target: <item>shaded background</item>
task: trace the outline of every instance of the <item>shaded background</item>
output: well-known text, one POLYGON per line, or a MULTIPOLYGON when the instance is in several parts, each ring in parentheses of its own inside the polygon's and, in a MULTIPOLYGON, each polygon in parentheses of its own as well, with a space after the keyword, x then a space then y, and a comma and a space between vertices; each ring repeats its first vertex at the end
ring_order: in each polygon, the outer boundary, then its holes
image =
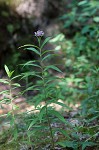
MULTIPOLYGON (((92 62, 93 60, 93 63, 98 64, 99 60, 99 52, 98 41, 99 35, 98 31, 99 27, 99 4, 98 0, 87 0, 83 1, 79 0, 80 1, 72 0, 70 1, 66 0, 62 0, 60 1, 56 0, 50 1, 52 0, 15 0, 17 1, 9 0, 0 0, 0 68, 2 69, 4 65, 4 64, 8 64, 11 68, 12 69, 18 64, 19 64, 25 60, 37 57, 32 54, 32 56, 30 52, 27 52, 19 51, 17 48, 21 45, 29 43, 36 43, 35 38, 33 38, 34 31, 38 30, 39 29, 43 30, 45 33, 45 37, 49 36, 53 36, 54 38, 57 34, 58 35, 65 37, 61 39, 61 43, 59 43, 60 41, 59 42, 60 37, 55 39, 53 43, 48 46, 51 48, 58 46, 57 48, 63 56, 65 60, 66 61, 62 64, 68 67, 68 64, 71 63, 78 57, 76 56, 82 56, 83 54, 83 59, 87 59, 92 62), (72 55, 71 58, 68 58, 67 54, 72 55)), ((71 67, 69 64, 69 68, 71 67)))
MULTIPOLYGON (((4 74, 4 63, 11 69, 15 69, 15 74, 20 73, 21 69, 20 70, 19 64, 38 57, 35 54, 28 51, 19 50, 18 47, 27 44, 38 44, 34 36, 34 32, 39 29, 45 32, 44 39, 48 36, 52 36, 52 38, 47 46, 48 49, 53 49, 53 53, 58 54, 57 56, 49 58, 46 63, 59 64, 61 65, 57 66, 63 71, 63 76, 66 77, 66 83, 62 85, 62 89, 63 95, 68 96, 71 102, 71 96, 74 101, 74 99, 79 100, 83 99, 84 95, 80 93, 78 97, 78 92, 75 93, 76 90, 85 88, 84 87, 83 83, 93 74, 91 69, 98 68, 99 62, 99 0, 78 0, 80 1, 72 0, 60 0, 62 1, 54 0, 15 0, 17 1, 9 0, 0 0, 0 77, 2 78, 4 74)), ((51 72, 54 74, 56 72, 51 72)), ((89 86, 90 88, 90 83, 89 86)))
POLYGON ((39 29, 44 30, 45 34, 45 37, 49 36, 53 36, 55 34, 60 32, 60 23, 58 19, 58 18, 64 11, 65 10, 64 3, 66 3, 66 2, 54 0, 55 1, 47 0, 27 0, 29 1, 23 0, 18 0, 14 2, 13 0, 5 0, 1 1, 0 2, 0 48, 0 68, 4 68, 3 67, 5 63, 8 64, 12 68, 18 64, 22 61, 26 59, 30 59, 31 58, 31 54, 29 53, 20 52, 17 48, 21 45, 29 43, 35 43, 35 39, 33 39, 34 31, 38 30, 39 29))

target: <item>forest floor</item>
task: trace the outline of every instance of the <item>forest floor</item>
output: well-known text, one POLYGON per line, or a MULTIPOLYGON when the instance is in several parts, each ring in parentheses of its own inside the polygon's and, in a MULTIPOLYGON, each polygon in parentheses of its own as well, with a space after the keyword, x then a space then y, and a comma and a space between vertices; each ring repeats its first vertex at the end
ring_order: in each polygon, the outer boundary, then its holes
MULTIPOLYGON (((74 128, 77 127, 79 131, 77 133, 76 138, 77 138, 81 141, 86 140, 86 141, 91 138, 88 134, 87 130, 91 129, 91 132, 97 128, 94 127, 99 126, 98 121, 97 119, 92 120, 89 124, 86 123, 86 119, 85 118, 81 118, 80 115, 79 116, 81 110, 79 109, 80 103, 77 104, 73 106, 71 111, 66 111, 65 109, 62 113, 63 116, 69 124, 70 122, 73 128, 72 128, 68 128, 61 123, 56 121, 50 125, 54 128, 66 129, 64 130, 69 131, 70 137, 73 131, 74 133, 74 128), (85 132, 84 134, 82 133, 85 132)), ((0 150, 14 150, 16 144, 16 150, 34 150, 33 146, 29 146, 26 144, 22 144, 21 141, 22 137, 19 137, 19 143, 20 146, 17 147, 16 143, 10 142, 12 141, 10 135, 10 127, 9 120, 5 118, 10 111, 12 106, 10 105, 12 104, 2 104, 1 108, 0 109, 0 135, 1 133, 0 142, 0 150), (3 132, 3 136, 2 134, 3 132)), ((18 115, 17 123, 19 124, 19 129, 20 127, 25 125, 24 120, 24 113, 32 111, 37 115, 37 111, 34 111, 32 110, 35 110, 35 106, 33 104, 32 106, 26 101, 26 97, 20 96, 22 97, 16 98, 13 102, 14 104, 18 106, 18 110, 14 111, 16 112, 14 113, 18 115)), ((44 143, 38 143, 40 144, 36 143, 35 150, 51 150, 50 145, 51 144, 46 144, 46 146, 43 146, 44 143)), ((59 139, 64 139, 64 135, 63 137, 58 131, 54 136, 56 142, 59 141, 61 140, 59 139)), ((0 83, 0 91, 7 90, 10 88, 6 85, 6 87, 4 84, 0 83)), ((59 146, 57 146, 56 145, 55 150, 71 150, 71 148, 63 148, 59 146)), ((99 146, 98 148, 93 146, 91 147, 87 146, 86 150, 99 150, 99 146)), ((15 97, 20 90, 20 89, 18 89, 13 91, 13 94, 15 97)), ((57 110, 61 111, 62 107, 57 107, 59 106, 54 104, 54 106, 57 110)), ((0 100, 1 100, 7 95, 3 94, 1 95, 0 96, 0 100)), ((75 142, 75 135, 72 135, 72 138, 75 142)), ((98 141, 98 134, 95 139, 92 140, 96 141, 94 140, 98 141)), ((41 138, 45 138, 41 136, 43 135, 39 135, 38 139, 41 138)), ((49 133, 45 133, 46 136, 47 139, 50 136, 46 135, 49 133)), ((21 134, 25 134, 24 132, 22 133, 21 131, 21 134)), ((31 113, 28 114, 31 115, 31 113)), ((2 77, 5 78, 7 77, 2 77)), ((99 134, 98 130, 97 131, 99 134)), ((83 149, 78 149, 81 150, 83 149)), ((42 131, 41 132, 42 134, 42 131)))

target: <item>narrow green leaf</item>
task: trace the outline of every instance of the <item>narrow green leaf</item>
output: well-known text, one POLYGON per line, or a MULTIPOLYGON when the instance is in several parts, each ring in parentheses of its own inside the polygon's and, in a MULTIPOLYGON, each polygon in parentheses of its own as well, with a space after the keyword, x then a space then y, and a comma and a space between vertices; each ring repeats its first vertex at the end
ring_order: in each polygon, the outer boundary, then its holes
POLYGON ((40 75, 35 74, 36 77, 43 79, 40 75))
POLYGON ((45 56, 44 56, 42 60, 43 61, 48 58, 52 56, 55 56, 57 54, 49 54, 45 56))
POLYGON ((46 59, 52 56, 50 55, 52 54, 50 54, 46 55, 44 58, 43 56, 42 62, 46 59))
POLYGON ((28 91, 35 90, 39 90, 39 88, 35 88, 38 86, 35 85, 33 86, 28 87, 25 91, 24 89, 23 93, 24 93, 28 91))
POLYGON ((47 105, 51 104, 56 100, 51 98, 52 99, 46 102, 47 105))
POLYGON ((37 118, 33 119, 33 120, 30 124, 28 128, 28 131, 38 120, 38 118, 37 118))
POLYGON ((70 110, 72 110, 70 107, 63 103, 59 102, 53 102, 55 103, 66 108, 70 110))
POLYGON ((65 123, 66 123, 66 121, 62 115, 58 112, 54 110, 50 110, 50 113, 54 115, 60 120, 65 123))
POLYGON ((60 69, 53 65, 49 65, 51 66, 47 66, 44 71, 47 71, 48 69, 52 69, 61 73, 63 72, 60 70, 60 69))
POLYGON ((49 85, 51 81, 51 86, 53 81, 53 84, 55 80, 60 79, 59 77, 53 77, 48 80, 47 78, 47 81, 45 81, 47 85, 49 82, 49 85))
POLYGON ((51 37, 47 37, 44 41, 41 46, 41 50, 47 42, 51 39, 51 37))
POLYGON ((0 82, 5 84, 9 84, 9 82, 5 79, 0 79, 0 82))
POLYGON ((32 64, 36 61, 35 60, 33 61, 29 61, 23 64, 19 64, 22 65, 23 67, 28 65, 31 64, 32 64))
POLYGON ((70 148, 77 149, 78 146, 76 145, 78 144, 73 141, 69 141, 67 140, 65 141, 56 143, 65 148, 67 147, 70 148))
POLYGON ((89 2, 86 0, 84 0, 80 2, 79 1, 78 6, 84 5, 89 2))
POLYGON ((22 76, 23 75, 18 75, 12 78, 10 79, 12 80, 22 76))
POLYGON ((10 73, 10 77, 13 75, 14 71, 11 71, 10 73))
POLYGON ((4 67, 6 72, 8 76, 9 78, 10 76, 10 72, 9 68, 5 65, 4 67))
POLYGON ((21 79, 23 79, 29 76, 35 76, 35 72, 33 71, 30 72, 22 73, 22 75, 21 79))
POLYGON ((57 128, 56 130, 60 132, 66 137, 70 140, 71 138, 67 130, 62 130, 64 129, 57 128))
POLYGON ((4 99, 0 100, 0 104, 2 100, 2 104, 4 104, 11 103, 11 99, 9 98, 4 97, 4 99))
POLYGON ((45 54, 53 51, 54 53, 54 50, 44 50, 44 52, 42 52, 42 56, 43 55, 45 54))
POLYGON ((29 72, 21 74, 24 76, 20 79, 23 79, 29 76, 34 76, 42 79, 43 78, 39 75, 38 75, 34 72, 29 72))
POLYGON ((35 127, 34 125, 34 130, 38 130, 36 131, 41 130, 47 128, 48 128, 48 126, 46 127, 47 126, 36 125, 35 127))
POLYGON ((4 67, 7 74, 9 78, 11 77, 14 72, 15 71, 11 71, 11 73, 9 69, 6 65, 4 67))
POLYGON ((92 119, 87 119, 87 123, 91 122, 98 118, 99 116, 99 115, 95 115, 97 116, 90 118, 92 119))
POLYGON ((5 94, 9 93, 9 90, 3 90, 5 91, 1 91, 0 94, 2 94, 7 93, 5 94))
POLYGON ((32 66, 38 67, 41 68, 41 66, 36 64, 32 64, 32 66))
POLYGON ((24 64, 23 68, 26 66, 32 66, 36 67, 41 68, 41 66, 36 64, 30 63, 26 64, 24 64))
POLYGON ((21 87, 21 85, 17 83, 15 83, 11 85, 18 87, 21 87))
POLYGON ((50 112, 53 116, 54 115, 60 120, 66 124, 70 127, 73 128, 73 125, 71 123, 64 119, 64 118, 59 112, 54 110, 50 110, 50 112))
POLYGON ((46 106, 42 107, 41 111, 40 109, 39 117, 40 123, 42 119, 44 114, 45 114, 46 108, 46 106))
POLYGON ((47 84, 49 83, 50 85, 50 82, 54 81, 54 79, 50 79, 44 82, 47 84))
POLYGON ((36 53, 36 54, 40 55, 40 52, 34 48, 30 47, 25 49, 30 50, 36 53))
MULTIPOLYGON (((28 130, 27 134, 29 138, 30 137, 34 135, 35 137, 35 132, 38 132, 35 130, 28 130)), ((29 145, 32 145, 33 143, 28 141, 24 141, 26 140, 23 141, 29 145)))
POLYGON ((34 47, 39 49, 39 47, 35 45, 29 44, 25 44, 27 45, 20 46, 18 49, 26 47, 34 47))
POLYGON ((37 98, 36 102, 35 103, 35 108, 38 106, 43 99, 43 95, 39 95, 37 98))

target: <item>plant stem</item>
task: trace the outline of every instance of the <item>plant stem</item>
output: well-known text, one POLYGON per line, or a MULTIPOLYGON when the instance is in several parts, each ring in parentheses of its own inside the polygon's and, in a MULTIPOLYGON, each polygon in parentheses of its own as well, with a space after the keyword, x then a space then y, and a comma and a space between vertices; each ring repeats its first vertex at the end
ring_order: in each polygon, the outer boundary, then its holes
POLYGON ((52 129, 50 121, 48 114, 48 111, 46 101, 47 96, 46 95, 46 90, 45 81, 44 68, 44 64, 42 62, 42 50, 40 46, 40 43, 41 39, 38 40, 39 44, 40 58, 41 71, 42 75, 43 86, 45 98, 44 98, 46 109, 46 115, 48 123, 48 124, 50 131, 51 142, 52 140, 51 144, 52 142, 52 150, 56 149, 55 148, 54 141, 53 132, 52 134, 52 129))
MULTIPOLYGON (((10 83, 10 97, 12 110, 12 118, 14 119, 15 118, 14 113, 13 103, 12 92, 11 79, 9 83, 10 83)), ((15 125, 15 122, 14 123, 15 125)))
POLYGON ((46 116, 48 121, 48 125, 50 130, 50 136, 52 140, 52 149, 54 150, 55 149, 54 140, 53 133, 52 132, 52 128, 50 122, 50 120, 48 114, 47 105, 46 107, 46 116))
MULTIPOLYGON (((26 90, 28 87, 28 77, 26 77, 26 90)), ((28 98, 28 90, 26 93, 26 101, 28 98)))
POLYGON ((10 96, 12 111, 11 109, 12 113, 12 116, 14 129, 16 129, 15 117, 14 112, 13 102, 12 91, 12 85, 11 80, 9 81, 10 87, 10 96))
POLYGON ((53 147, 55 147, 54 143, 54 139, 52 131, 52 129, 49 117, 48 112, 46 101, 46 92, 45 81, 44 74, 42 75, 43 81, 43 86, 44 90, 45 100, 46 111, 46 115, 48 123, 48 124, 50 131, 50 135, 51 139, 52 143, 51 141, 52 145, 52 150, 56 149, 53 147))

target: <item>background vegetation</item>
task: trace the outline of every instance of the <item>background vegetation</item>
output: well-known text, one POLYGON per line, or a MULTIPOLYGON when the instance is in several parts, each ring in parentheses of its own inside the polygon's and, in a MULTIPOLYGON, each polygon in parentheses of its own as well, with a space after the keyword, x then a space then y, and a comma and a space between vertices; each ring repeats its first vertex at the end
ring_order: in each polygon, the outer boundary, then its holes
MULTIPOLYGON (((21 150, 35 149, 39 150, 44 149, 57 149, 92 150, 99 150, 99 81, 99 4, 98 0, 70 0, 72 1, 64 0, 60 2, 57 0, 37 1, 33 0, 25 1, 18 0, 16 3, 12 0, 0 1, 0 61, 1 59, 0 66, 0 106, 1 104, 0 113, 1 115, 0 120, 1 124, 0 133, 1 134, 0 141, 0 148, 5 150, 10 149, 14 150, 16 144, 16 149, 21 150), (37 65, 42 65, 39 67, 43 67, 37 52, 33 49, 29 50, 30 49, 25 50, 22 46, 19 50, 18 47, 27 44, 33 44, 38 46, 38 43, 34 34, 38 29, 43 30, 45 34, 42 38, 41 42, 47 39, 42 50, 48 52, 46 56, 44 53, 44 66, 50 66, 49 68, 39 74, 39 70, 37 65), (53 132, 52 143, 50 140, 47 123, 48 120, 45 109, 47 105, 44 96, 44 87, 47 101, 52 104, 48 109, 48 115, 53 132), (39 76, 45 80, 51 81, 45 88, 39 76), (35 85, 39 85, 40 90, 36 89, 35 85), (32 61, 37 61, 34 67, 32 61), (23 112, 21 105, 25 104, 23 112), (12 110, 10 110, 10 105, 12 106, 12 110), (37 110, 33 113, 34 108, 37 110), (7 65, 4 70, 5 63, 7 65), (54 101, 57 105, 53 105, 54 101), (41 137, 44 140, 40 141, 41 137), (51 98, 52 102, 49 102, 51 98), (51 38, 46 38, 50 36, 51 38), (12 92, 11 87, 13 87, 12 92), (20 103, 21 100, 23 104, 20 103), (53 144, 53 139, 55 143, 53 144), (8 78, 6 75, 7 72, 8 78)), ((30 46, 25 48, 32 48, 30 46)))

